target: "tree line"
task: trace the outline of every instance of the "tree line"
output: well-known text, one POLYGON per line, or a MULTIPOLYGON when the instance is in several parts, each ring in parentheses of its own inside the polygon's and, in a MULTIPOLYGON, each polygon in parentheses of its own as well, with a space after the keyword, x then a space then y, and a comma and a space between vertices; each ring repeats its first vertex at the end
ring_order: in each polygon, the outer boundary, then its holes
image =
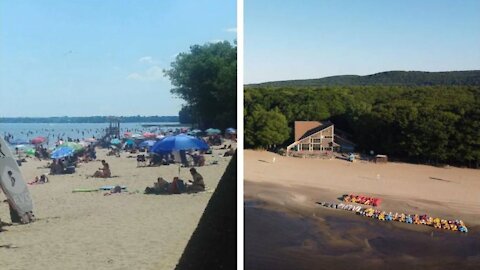
POLYGON ((368 86, 376 85, 391 86, 395 85, 400 86, 433 86, 437 85, 452 86, 471 86, 480 85, 480 70, 472 70, 468 71, 429 72, 415 71, 392 71, 382 72, 364 76, 352 75, 346 75, 334 76, 316 79, 294 80, 269 82, 257 84, 247 85, 253 87, 312 87, 335 86, 350 86, 354 85, 359 86, 363 85, 368 86))
POLYGON ((309 87, 249 87, 245 89, 245 146, 252 148, 267 148, 276 145, 287 145, 293 142, 293 124, 295 120, 330 120, 339 128, 351 134, 358 151, 381 153, 399 159, 422 163, 463 165, 474 167, 480 167, 480 86, 332 86, 315 88, 309 87))

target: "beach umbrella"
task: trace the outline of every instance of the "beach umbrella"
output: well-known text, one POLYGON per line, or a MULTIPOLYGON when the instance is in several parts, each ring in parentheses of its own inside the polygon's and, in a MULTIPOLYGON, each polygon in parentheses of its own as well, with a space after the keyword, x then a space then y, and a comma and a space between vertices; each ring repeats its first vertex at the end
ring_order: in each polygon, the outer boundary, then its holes
POLYGON ((156 136, 156 139, 161 139, 165 138, 165 135, 161 134, 160 134, 156 136))
POLYGON ((73 142, 65 142, 61 144, 60 147, 68 147, 73 149, 75 153, 76 152, 81 151, 85 147, 81 145, 81 144, 73 142))
POLYGON ((12 145, 22 145, 29 144, 31 143, 27 140, 23 139, 16 139, 9 142, 12 145))
POLYGON ((20 145, 15 145, 15 148, 21 149, 26 148, 26 145, 22 144, 18 144, 20 145))
POLYGON ((236 129, 232 128, 227 128, 226 131, 226 133, 231 134, 236 134, 236 132, 237 134, 236 129))
POLYGON ((73 155, 74 151, 74 149, 70 147, 66 147, 62 146, 57 148, 51 153, 50 157, 53 159, 57 159, 73 155))
POLYGON ((139 144, 139 147, 151 147, 157 142, 153 140, 147 140, 139 144))
POLYGON ((214 135, 221 134, 221 130, 212 128, 210 128, 204 131, 209 135, 214 135))
POLYGON ((144 134, 143 132, 143 137, 148 138, 154 138, 157 136, 153 133, 149 132, 145 132, 144 134))
POLYGON ((130 139, 128 139, 127 141, 126 139, 125 145, 129 145, 130 146, 135 144, 134 140, 130 139))
POLYGON ((80 141, 78 144, 82 146, 84 148, 88 146, 89 144, 90 146, 90 143, 85 141, 80 141))
POLYGON ((130 138, 137 139, 143 139, 144 137, 140 134, 134 134, 130 136, 132 137, 130 138))
POLYGON ((33 138, 31 141, 32 144, 41 144, 45 142, 46 140, 46 138, 41 136, 40 136, 33 138))
POLYGON ((122 144, 121 143, 121 141, 117 138, 115 138, 111 140, 110 143, 114 145, 122 144))
POLYGON ((195 137, 184 134, 180 134, 175 136, 169 136, 157 142, 152 146, 151 151, 157 153, 161 153, 173 151, 186 150, 195 149, 204 150, 208 150, 209 148, 208 144, 201 140, 195 137))
POLYGON ((93 143, 97 142, 97 139, 93 138, 88 138, 84 140, 86 141, 85 142, 93 143))
POLYGON ((132 133, 130 132, 125 132, 124 135, 124 137, 130 138, 132 135, 132 133))
POLYGON ((25 149, 25 154, 30 156, 34 156, 36 152, 36 150, 34 149, 27 149, 26 151, 25 149))

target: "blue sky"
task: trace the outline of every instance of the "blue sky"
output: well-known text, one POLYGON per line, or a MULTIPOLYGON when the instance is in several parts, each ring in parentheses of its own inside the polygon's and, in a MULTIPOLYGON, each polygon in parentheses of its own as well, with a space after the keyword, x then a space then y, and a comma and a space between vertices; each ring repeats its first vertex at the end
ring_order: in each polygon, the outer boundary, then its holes
POLYGON ((171 84, 161 70, 169 68, 177 53, 188 51, 191 45, 226 40, 233 42, 236 38, 236 0, 142 0, 136 1, 106 0, 72 0, 66 1, 6 0, 0 2, 0 117, 23 116, 64 116, 119 115, 177 115, 183 101, 170 95, 171 84))
POLYGON ((301 1, 287 0, 282 1, 266 0, 245 0, 244 6, 245 72, 245 83, 252 83, 279 80, 316 78, 335 75, 353 74, 362 75, 391 70, 447 71, 480 69, 480 0, 420 0, 385 1, 381 0, 305 0, 301 1))

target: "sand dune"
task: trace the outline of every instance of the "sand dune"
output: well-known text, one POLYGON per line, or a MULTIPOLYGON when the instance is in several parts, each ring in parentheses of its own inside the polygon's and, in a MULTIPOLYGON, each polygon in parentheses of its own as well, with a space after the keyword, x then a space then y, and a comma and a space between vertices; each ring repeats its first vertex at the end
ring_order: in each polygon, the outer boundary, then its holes
MULTIPOLYGON (((196 194, 168 195, 143 195, 146 186, 151 186, 157 177, 161 176, 170 181, 173 177, 178 175, 178 165, 155 167, 137 168, 136 158, 128 158, 129 154, 125 153, 119 158, 105 156, 106 152, 99 149, 97 158, 107 160, 115 177, 105 180, 85 177, 101 167, 100 161, 81 164, 74 175, 49 176, 50 183, 30 186, 34 204, 34 212, 38 220, 32 224, 3 227, 6 231, 0 233, 0 269, 173 269, 177 263, 230 159, 222 157, 224 150, 214 150, 214 154, 207 157, 207 163, 217 160, 219 165, 210 165, 197 169, 204 177, 208 192, 196 194), (104 185, 117 185, 127 185, 129 193, 104 196, 104 192, 80 193, 72 193, 73 188, 97 188, 104 185)), ((42 173, 46 173, 49 169, 40 169, 46 162, 29 159, 21 168, 25 178, 29 180, 42 173)), ((0 203, 0 219, 10 222, 7 203, 0 203)), ((181 168, 180 179, 192 179, 187 168, 181 168)), ((0 193, 0 200, 5 200, 4 195, 0 193)))

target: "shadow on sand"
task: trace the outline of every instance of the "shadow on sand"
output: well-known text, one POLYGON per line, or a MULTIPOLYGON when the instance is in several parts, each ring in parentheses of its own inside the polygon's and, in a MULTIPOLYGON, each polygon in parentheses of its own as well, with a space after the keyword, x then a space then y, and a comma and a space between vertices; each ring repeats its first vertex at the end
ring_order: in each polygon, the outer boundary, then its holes
POLYGON ((200 220, 198 225, 184 251, 176 269, 180 270, 187 269, 236 269, 237 265, 236 255, 237 257, 237 237, 236 233, 237 223, 236 199, 237 195, 237 170, 236 153, 231 160, 215 191, 210 200, 200 220))

